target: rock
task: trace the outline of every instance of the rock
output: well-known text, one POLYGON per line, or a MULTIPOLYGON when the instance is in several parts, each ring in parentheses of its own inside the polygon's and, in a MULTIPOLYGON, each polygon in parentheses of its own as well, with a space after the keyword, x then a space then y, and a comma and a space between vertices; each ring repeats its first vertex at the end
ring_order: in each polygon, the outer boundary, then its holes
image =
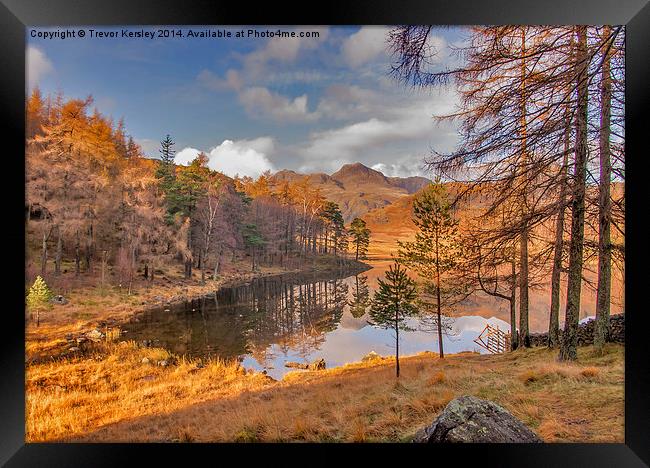
POLYGON ((382 357, 374 351, 371 351, 365 356, 361 359, 362 362, 373 361, 371 360, 381 359, 382 357))
POLYGON ((289 361, 287 362, 285 362, 285 367, 292 368, 304 369, 308 369, 310 365, 301 363, 289 361))
POLYGON ((143 364, 149 364, 150 362, 149 358, 145 357, 141 360, 142 365, 143 364))
POLYGON ((75 346, 68 348, 69 353, 70 352, 76 352, 80 350, 80 348, 75 346))
POLYGON ((92 341, 98 342, 99 341, 104 337, 104 334, 100 331, 97 329, 95 329, 85 334, 86 337, 92 341))
POLYGON ((61 295, 56 295, 50 299, 50 302, 53 304, 64 305, 68 303, 68 300, 64 297, 61 295))
POLYGON ((87 338, 82 336, 83 337, 78 337, 76 340, 77 344, 81 344, 87 342, 88 340, 87 338))
POLYGON ((471 396, 461 396, 451 401, 434 421, 431 425, 418 431, 413 441, 428 443, 444 442, 463 443, 538 443, 543 442, 535 433, 522 422, 500 406, 490 401, 471 396))
POLYGON ((316 360, 309 364, 308 368, 310 369, 308 370, 322 370, 326 369, 326 364, 325 360, 321 358, 316 360))
POLYGON ((157 362, 158 366, 163 367, 167 367, 169 364, 170 363, 166 360, 162 360, 157 362))

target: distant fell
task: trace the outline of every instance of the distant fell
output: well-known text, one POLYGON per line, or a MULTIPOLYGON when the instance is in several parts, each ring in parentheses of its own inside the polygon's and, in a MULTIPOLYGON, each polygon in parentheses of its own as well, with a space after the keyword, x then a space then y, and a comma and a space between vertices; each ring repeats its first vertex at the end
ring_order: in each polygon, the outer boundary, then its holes
POLYGON ((310 184, 320 189, 323 196, 339 205, 346 223, 350 222, 356 217, 362 217, 371 211, 392 204, 397 200, 416 192, 431 182, 428 178, 415 176, 409 177, 387 177, 382 172, 368 167, 361 163, 358 162, 344 165, 337 171, 330 175, 323 173, 301 174, 291 170, 282 170, 276 173, 271 177, 271 181, 278 183, 285 181, 296 182, 307 178, 310 184))

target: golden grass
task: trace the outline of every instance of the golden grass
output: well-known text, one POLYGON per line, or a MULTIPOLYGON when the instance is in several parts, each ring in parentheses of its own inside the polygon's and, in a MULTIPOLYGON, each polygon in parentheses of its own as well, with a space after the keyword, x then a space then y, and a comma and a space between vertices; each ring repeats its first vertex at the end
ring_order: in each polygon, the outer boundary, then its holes
POLYGON ((212 362, 201 368, 194 362, 179 360, 177 365, 165 368, 141 362, 144 356, 151 360, 172 359, 165 351, 124 344, 109 346, 95 357, 29 366, 27 373, 27 441, 59 440, 82 441, 242 441, 346 441, 351 442, 408 441, 420 427, 430 423, 452 398, 468 394, 490 399, 503 406, 535 430, 545 441, 622 442, 624 425, 623 346, 608 344, 603 355, 597 355, 591 347, 580 348, 578 363, 560 363, 556 361, 557 352, 537 348, 494 356, 465 353, 447 356, 443 361, 431 353, 402 358, 399 383, 394 376, 394 358, 388 357, 317 372, 291 372, 277 383, 259 374, 244 373, 235 363, 212 362))
MULTIPOLYGON (((161 361, 173 362, 176 358, 163 349, 141 348, 131 342, 117 344, 104 344, 91 356, 29 366, 26 370, 26 397, 27 441, 55 440, 83 434, 107 424, 130 419, 134 416, 139 416, 168 413, 210 398, 231 396, 247 389, 258 389, 268 385, 268 379, 262 375, 247 373, 235 363, 229 363, 218 360, 205 362, 180 359, 175 365, 164 367, 157 364, 161 361)), ((191 433, 182 425, 178 425, 174 439, 191 439, 191 433)))
POLYGON ((60 352, 67 342, 64 337, 68 334, 78 334, 89 331, 103 321, 123 322, 132 316, 146 309, 174 299, 198 297, 212 292, 224 283, 234 281, 247 281, 255 277, 285 272, 279 268, 264 268, 255 273, 244 270, 248 265, 241 265, 235 270, 221 276, 217 281, 207 280, 205 284, 200 284, 200 275, 191 280, 182 280, 178 268, 167 267, 154 284, 141 281, 131 294, 124 288, 108 285, 102 288, 90 285, 98 278, 86 278, 74 287, 64 291, 54 288, 54 294, 64 293, 70 303, 63 305, 54 305, 48 310, 41 313, 39 326, 36 325, 33 315, 26 311, 26 356, 28 360, 46 357, 60 352), (165 282, 162 277, 177 278, 165 282))

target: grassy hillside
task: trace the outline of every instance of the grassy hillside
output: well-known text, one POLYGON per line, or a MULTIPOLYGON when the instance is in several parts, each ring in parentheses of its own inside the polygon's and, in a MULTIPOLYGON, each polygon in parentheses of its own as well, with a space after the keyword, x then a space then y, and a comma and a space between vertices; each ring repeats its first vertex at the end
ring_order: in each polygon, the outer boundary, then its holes
POLYGON ((162 367, 154 364, 159 360, 175 361, 166 351, 124 343, 100 347, 93 355, 59 362, 34 365, 27 368, 27 441, 181 441, 185 442, 232 441, 408 441, 420 427, 430 423, 452 398, 468 394, 492 400, 502 405, 532 428, 546 441, 624 442, 624 347, 609 343, 603 356, 596 356, 591 347, 580 348, 578 363, 556 363, 557 351, 537 348, 500 355, 457 354, 441 360, 433 352, 402 358, 399 384, 394 377, 394 358, 388 357, 318 372, 292 372, 277 382, 261 374, 246 372, 235 363, 178 360, 176 365, 162 367))

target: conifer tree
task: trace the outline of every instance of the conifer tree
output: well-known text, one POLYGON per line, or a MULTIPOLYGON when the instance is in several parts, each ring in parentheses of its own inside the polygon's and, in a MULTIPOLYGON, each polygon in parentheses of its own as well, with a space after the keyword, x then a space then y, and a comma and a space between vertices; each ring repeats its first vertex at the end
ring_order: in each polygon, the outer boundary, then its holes
POLYGON ((413 316, 418 312, 415 303, 417 295, 415 281, 408 276, 405 269, 396 262, 389 266, 389 270, 385 272, 385 280, 378 280, 378 289, 374 295, 370 308, 371 325, 395 331, 396 355, 396 378, 400 376, 399 355, 399 330, 411 330, 406 324, 406 319, 413 316))
MULTIPOLYGON (((444 275, 449 275, 456 265, 461 255, 457 228, 458 222, 452 217, 450 204, 447 192, 444 185, 439 180, 422 190, 414 200, 413 205, 413 221, 418 230, 415 235, 414 241, 406 242, 398 241, 400 262, 416 271, 428 286, 426 291, 435 297, 435 314, 434 323, 438 332, 439 350, 440 357, 444 358, 443 339, 443 322, 442 311, 443 303, 449 305, 460 294, 452 278, 443 278, 444 275)), ((430 306, 425 310, 432 310, 430 306)))
POLYGON ((355 260, 365 259, 370 240, 371 231, 367 228, 364 220, 360 218, 354 218, 350 226, 349 232, 355 253, 355 260))

